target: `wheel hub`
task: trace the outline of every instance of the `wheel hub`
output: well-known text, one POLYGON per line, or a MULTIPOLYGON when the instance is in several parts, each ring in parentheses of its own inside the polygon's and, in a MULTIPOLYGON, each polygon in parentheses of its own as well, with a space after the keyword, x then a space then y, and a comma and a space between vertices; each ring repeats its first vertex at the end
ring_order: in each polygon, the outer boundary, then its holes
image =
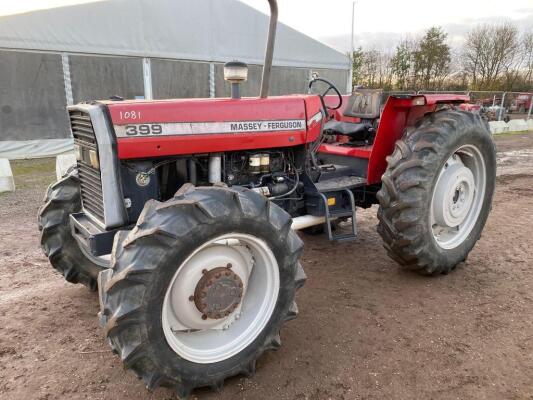
POLYGON ((207 241, 197 248, 178 268, 168 287, 162 309, 162 322, 165 338, 172 349, 183 358, 196 363, 210 363, 222 361, 238 353, 248 346, 262 331, 268 322, 275 308, 280 288, 279 269, 276 257, 266 242, 252 235, 237 233, 229 233, 207 241))
POLYGON ((444 249, 452 249, 462 244, 468 237, 474 227, 482 209, 486 183, 486 169, 483 157, 479 149, 475 145, 468 144, 460 147, 448 159, 442 167, 434 187, 431 203, 430 222, 433 236, 439 246, 444 249))
POLYGON ((243 295, 243 283, 239 276, 227 267, 218 267, 206 272, 205 272, 195 288, 194 297, 194 301, 197 308, 202 314, 204 319, 221 319, 231 314, 239 305, 243 295))
POLYGON ((447 162, 438 181, 433 204, 433 211, 435 220, 440 226, 453 228, 458 226, 464 221, 470 210, 473 203, 475 190, 475 181, 472 171, 461 162, 459 157, 454 157, 447 162))

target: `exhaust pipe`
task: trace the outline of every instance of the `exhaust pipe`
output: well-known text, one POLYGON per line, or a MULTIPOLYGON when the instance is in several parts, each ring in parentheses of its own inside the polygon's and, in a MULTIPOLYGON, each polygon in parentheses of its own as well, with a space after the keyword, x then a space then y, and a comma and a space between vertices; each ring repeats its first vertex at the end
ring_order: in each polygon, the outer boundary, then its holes
POLYGON ((260 98, 264 98, 268 97, 270 81, 273 58, 274 48, 278 17, 278 9, 277 0, 268 0, 270 7, 271 14, 266 48, 264 65, 263 69, 261 87, 260 98))

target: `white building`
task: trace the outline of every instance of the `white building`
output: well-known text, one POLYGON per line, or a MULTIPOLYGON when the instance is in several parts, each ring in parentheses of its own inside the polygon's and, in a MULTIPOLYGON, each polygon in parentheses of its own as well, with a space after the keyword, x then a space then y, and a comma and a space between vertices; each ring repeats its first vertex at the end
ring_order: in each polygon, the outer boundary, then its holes
MULTIPOLYGON (((130 98, 220 97, 229 95, 229 88, 223 80, 222 63, 237 59, 250 64, 249 81, 243 87, 243 96, 258 96, 269 17, 236 0, 108 0, 98 2, 0 17, 0 157, 16 158, 52 155, 68 150, 72 143, 65 110, 66 105, 85 100, 108 98, 113 95, 130 98)), ((309 75, 315 71, 334 82, 342 90, 347 89, 350 66, 348 57, 285 25, 278 24, 271 88, 272 95, 306 92, 309 75)))

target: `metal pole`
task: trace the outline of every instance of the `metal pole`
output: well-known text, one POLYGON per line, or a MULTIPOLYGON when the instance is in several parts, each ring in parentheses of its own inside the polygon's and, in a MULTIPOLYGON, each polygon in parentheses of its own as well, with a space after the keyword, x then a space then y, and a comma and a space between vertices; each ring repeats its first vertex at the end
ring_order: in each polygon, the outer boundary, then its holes
POLYGON ((152 78, 151 67, 151 59, 147 57, 143 58, 143 78, 144 94, 144 98, 147 100, 152 100, 153 98, 152 78))
POLYGON ((352 16, 351 35, 351 57, 353 60, 353 54, 355 50, 354 33, 355 15, 355 1, 353 1, 352 6, 352 16))
POLYGON ((268 0, 269 2, 271 14, 268 35, 262 78, 260 94, 260 98, 265 98, 268 96, 272 66, 275 41, 277 24, 278 18, 278 6, 276 0, 268 0))
POLYGON ((355 1, 353 1, 352 6, 352 13, 351 34, 351 45, 350 62, 351 60, 350 67, 350 74, 348 82, 348 89, 349 93, 352 93, 353 89, 353 75, 354 71, 353 70, 354 57, 355 47, 354 35, 355 13, 355 1))
POLYGON ((62 60, 62 64, 64 84, 67 105, 73 105, 74 101, 73 100, 73 95, 71 77, 69 59, 68 53, 62 53, 61 56, 62 60))
POLYGON ((502 94, 501 106, 500 104, 500 110, 498 112, 498 121, 501 121, 503 115, 504 103, 507 91, 502 94))
POLYGON ((527 120, 529 121, 530 118, 533 110, 533 94, 530 99, 530 105, 528 113, 527 120))
POLYGON ((216 80, 215 73, 215 65, 212 61, 209 65, 209 94, 210 98, 215 98, 216 96, 216 83, 215 78, 216 80))

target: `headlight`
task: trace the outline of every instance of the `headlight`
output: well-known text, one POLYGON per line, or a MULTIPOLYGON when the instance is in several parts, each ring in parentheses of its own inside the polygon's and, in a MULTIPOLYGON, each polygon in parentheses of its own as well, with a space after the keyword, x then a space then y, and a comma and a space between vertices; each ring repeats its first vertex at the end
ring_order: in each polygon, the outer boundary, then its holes
POLYGON ((90 150, 89 153, 90 163, 93 168, 98 169, 100 168, 98 156, 96 150, 90 150))
POLYGON ((246 82, 248 75, 248 68, 247 64, 242 62, 236 61, 232 61, 224 64, 224 79, 232 83, 237 83, 246 82))

